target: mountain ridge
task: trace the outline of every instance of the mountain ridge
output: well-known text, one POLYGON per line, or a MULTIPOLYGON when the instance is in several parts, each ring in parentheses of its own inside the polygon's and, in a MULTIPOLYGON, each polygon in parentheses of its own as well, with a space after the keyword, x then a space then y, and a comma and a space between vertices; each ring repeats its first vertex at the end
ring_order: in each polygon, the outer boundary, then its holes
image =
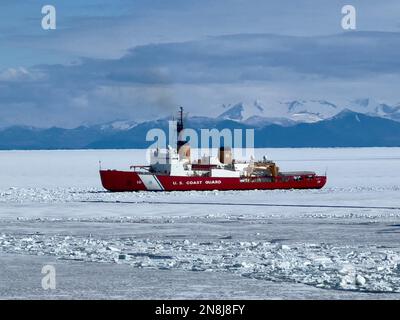
MULTIPOLYGON (((200 128, 221 130, 225 128, 230 130, 239 129, 254 129, 255 139, 255 147, 400 147, 400 122, 376 116, 355 112, 349 109, 344 109, 332 117, 320 121, 309 123, 297 123, 289 125, 272 123, 266 123, 258 126, 250 123, 221 118, 202 117, 196 116, 185 119, 186 128, 192 128, 199 133, 200 128)), ((72 129, 67 129, 54 127, 45 129, 23 126, 14 126, 0 130, 0 150, 37 150, 44 149, 48 150, 61 149, 113 149, 146 148, 155 141, 146 141, 146 135, 149 130, 156 128, 161 129, 168 133, 168 119, 159 119, 135 124, 131 127, 124 126, 116 128, 112 126, 105 127, 100 125, 88 126, 82 126, 72 129)))

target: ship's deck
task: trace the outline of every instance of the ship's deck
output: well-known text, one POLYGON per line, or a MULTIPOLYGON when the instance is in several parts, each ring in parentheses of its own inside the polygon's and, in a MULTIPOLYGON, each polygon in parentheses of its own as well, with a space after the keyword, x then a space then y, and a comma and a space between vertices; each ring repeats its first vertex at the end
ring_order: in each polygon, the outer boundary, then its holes
POLYGON ((292 172, 281 172, 280 175, 285 176, 298 176, 311 175, 315 175, 315 172, 311 171, 294 171, 292 172))

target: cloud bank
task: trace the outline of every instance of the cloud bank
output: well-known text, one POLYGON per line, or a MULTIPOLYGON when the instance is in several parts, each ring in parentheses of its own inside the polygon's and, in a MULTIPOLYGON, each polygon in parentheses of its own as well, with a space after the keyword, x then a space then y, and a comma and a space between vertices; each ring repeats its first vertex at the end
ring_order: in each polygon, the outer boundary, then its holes
MULTIPOLYGON (((15 124, 73 127, 84 123, 92 124, 117 119, 141 120, 170 115, 178 105, 184 105, 189 112, 197 114, 218 114, 222 104, 259 100, 268 109, 269 102, 294 98, 335 99, 367 97, 398 101, 397 90, 400 71, 400 33, 376 32, 353 32, 327 36, 304 37, 263 34, 242 34, 213 37, 201 40, 144 45, 133 48, 123 57, 116 59, 102 59, 86 58, 75 64, 67 65, 55 64, 30 67, 7 68, 0 73, 0 125, 5 126, 15 124)), ((274 115, 271 107, 270 116, 274 115)))

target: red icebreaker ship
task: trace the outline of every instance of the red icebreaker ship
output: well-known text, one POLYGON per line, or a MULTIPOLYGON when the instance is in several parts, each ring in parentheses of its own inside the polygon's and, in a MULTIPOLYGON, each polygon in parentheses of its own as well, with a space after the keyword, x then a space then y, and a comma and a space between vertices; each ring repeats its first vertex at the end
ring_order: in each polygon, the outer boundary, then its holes
POLYGON ((243 162, 233 160, 230 148, 220 148, 218 157, 204 156, 192 164, 190 157, 190 148, 187 142, 180 138, 180 134, 183 130, 183 113, 181 107, 177 128, 178 137, 177 150, 170 147, 163 152, 158 149, 151 152, 150 166, 131 166, 130 171, 106 170, 100 170, 101 181, 104 188, 112 192, 135 191, 161 191, 220 190, 293 189, 320 189, 325 185, 327 180, 326 176, 320 176, 313 172, 308 171, 292 172, 281 172, 274 162, 268 160, 243 162))

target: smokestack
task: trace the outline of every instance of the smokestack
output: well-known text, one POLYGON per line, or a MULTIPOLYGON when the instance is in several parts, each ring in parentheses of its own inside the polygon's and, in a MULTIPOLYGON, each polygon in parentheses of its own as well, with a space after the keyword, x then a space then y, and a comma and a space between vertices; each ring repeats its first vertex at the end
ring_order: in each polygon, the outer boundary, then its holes
POLYGON ((219 150, 219 161, 224 164, 231 164, 232 162, 232 152, 230 147, 220 147, 219 150))

